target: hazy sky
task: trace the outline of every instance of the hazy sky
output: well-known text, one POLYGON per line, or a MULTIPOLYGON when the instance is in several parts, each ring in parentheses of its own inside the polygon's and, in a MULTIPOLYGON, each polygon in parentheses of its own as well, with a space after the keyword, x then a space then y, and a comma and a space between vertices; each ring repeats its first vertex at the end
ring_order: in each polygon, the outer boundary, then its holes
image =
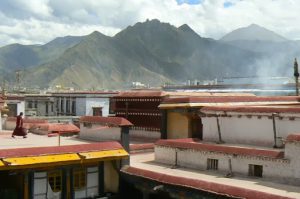
POLYGON ((12 43, 33 44, 39 43, 42 44, 48 42, 56 37, 70 35, 85 35, 97 30, 107 35, 113 35, 122 29, 137 22, 142 22, 148 19, 152 19, 156 18, 164 22, 168 22, 175 26, 179 26, 185 23, 189 25, 201 36, 218 39, 227 33, 237 28, 247 26, 253 23, 263 26, 278 33, 287 38, 292 39, 300 39, 300 0, 69 0, 0 0, 0 46, 12 43))

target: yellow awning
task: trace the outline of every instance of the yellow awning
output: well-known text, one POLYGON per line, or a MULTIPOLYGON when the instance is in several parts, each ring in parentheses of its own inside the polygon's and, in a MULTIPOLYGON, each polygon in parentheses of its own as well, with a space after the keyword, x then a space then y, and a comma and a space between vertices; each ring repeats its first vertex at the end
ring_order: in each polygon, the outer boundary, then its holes
POLYGON ((50 155, 46 155, 30 157, 22 157, 8 158, 4 158, 0 160, 0 170, 16 169, 31 168, 35 168, 48 166, 67 165, 96 161, 114 160, 115 159, 127 158, 129 155, 123 148, 118 150, 96 151, 92 152, 76 153, 64 154, 50 155))
POLYGON ((90 152, 79 153, 79 155, 83 157, 83 158, 88 160, 91 159, 102 159, 113 158, 111 159, 122 158, 127 157, 129 155, 124 149, 120 149, 118 150, 110 150, 106 151, 90 152))

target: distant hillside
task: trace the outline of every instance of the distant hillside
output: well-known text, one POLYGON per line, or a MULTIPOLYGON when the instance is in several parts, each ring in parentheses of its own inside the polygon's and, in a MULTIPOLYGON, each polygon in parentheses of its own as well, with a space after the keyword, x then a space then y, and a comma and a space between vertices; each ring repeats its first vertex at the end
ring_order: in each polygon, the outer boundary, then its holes
POLYGON ((197 35, 187 24, 177 28, 167 23, 162 23, 157 20, 152 20, 130 26, 113 37, 109 37, 97 32, 84 37, 78 44, 67 50, 57 59, 52 61, 30 69, 25 79, 27 84, 36 84, 43 87, 52 86, 57 84, 79 88, 120 88, 128 86, 132 81, 139 81, 147 85, 155 86, 159 86, 167 82, 177 82, 184 81, 188 79, 210 79, 223 76, 224 74, 228 74, 236 76, 252 70, 246 66, 255 58, 259 58, 259 55, 250 51, 241 49, 209 39, 203 38, 197 35))
POLYGON ((294 58, 300 58, 300 41, 296 41, 288 40, 277 34, 271 31, 257 25, 253 24, 247 27, 238 29, 229 33, 220 40, 225 43, 245 50, 249 50, 263 55, 262 59, 253 60, 252 64, 254 68, 257 68, 255 75, 260 76, 260 75, 279 76, 293 76, 293 66, 294 58))
POLYGON ((233 31, 227 34, 220 39, 222 41, 233 41, 240 40, 259 41, 263 41, 280 42, 287 41, 287 39, 281 36, 276 33, 265 28, 255 24, 252 24, 247 27, 240 28, 233 31))
POLYGON ((50 42, 44 45, 29 45, 13 44, 6 46, 0 48, 0 71, 2 71, 1 76, 7 77, 7 75, 13 78, 15 70, 25 70, 30 67, 39 65, 56 59, 67 49, 77 44, 81 41, 82 37, 67 36, 65 37, 57 38, 50 42), (2 73, 6 73, 5 75, 2 73))
POLYGON ((25 67, 23 81, 25 85, 30 86, 35 85, 43 88, 50 86, 59 85, 81 89, 96 89, 107 88, 111 89, 126 88, 133 82, 138 81, 150 86, 159 86, 165 83, 182 82, 190 79, 207 80, 216 78, 233 76, 242 77, 260 74, 279 74, 283 76, 291 72, 285 67, 289 67, 289 58, 283 57, 274 70, 277 60, 270 61, 270 51, 264 49, 268 45, 277 45, 281 47, 281 43, 289 42, 294 45, 293 41, 278 42, 250 40, 241 40, 241 36, 235 41, 218 41, 200 36, 185 24, 177 28, 167 23, 162 23, 157 20, 146 21, 128 27, 112 37, 106 36, 96 31, 87 36, 77 37, 65 37, 56 39, 43 46, 23 46, 16 48, 21 50, 11 50, 11 46, 0 48, 0 70, 8 76, 13 74, 13 69, 4 68, 2 63, 9 61, 15 65, 25 67), (1 51, 6 48, 10 49, 8 56, 1 57, 1 51), (19 51, 28 55, 26 56, 18 56, 19 51))

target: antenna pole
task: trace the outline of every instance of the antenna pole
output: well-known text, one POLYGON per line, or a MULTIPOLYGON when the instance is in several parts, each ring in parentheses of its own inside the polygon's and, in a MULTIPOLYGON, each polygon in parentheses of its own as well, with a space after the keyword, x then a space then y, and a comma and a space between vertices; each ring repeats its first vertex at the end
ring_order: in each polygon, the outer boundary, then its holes
POLYGON ((296 90, 295 89, 296 96, 299 96, 299 78, 298 65, 297 60, 295 57, 294 66, 294 70, 295 84, 295 88, 296 90))

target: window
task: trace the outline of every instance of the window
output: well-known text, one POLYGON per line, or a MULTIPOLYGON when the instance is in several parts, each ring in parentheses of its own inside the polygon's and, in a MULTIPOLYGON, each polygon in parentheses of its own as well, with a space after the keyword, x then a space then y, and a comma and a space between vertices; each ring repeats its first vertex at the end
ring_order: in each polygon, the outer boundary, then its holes
POLYGON ((34 108, 37 108, 38 106, 38 101, 34 101, 34 108))
POLYGON ((74 98, 73 97, 72 102, 71 109, 72 115, 76 115, 76 99, 74 98))
POLYGON ((102 107, 92 107, 93 112, 93 116, 102 116, 102 107))
POLYGON ((33 108, 33 102, 32 101, 28 101, 28 108, 33 108))
POLYGON ((56 101, 56 111, 59 113, 60 112, 59 107, 60 106, 59 102, 59 98, 57 98, 56 101))
POLYGON ((73 171, 73 185, 75 190, 77 190, 82 189, 86 187, 86 169, 84 168, 75 168, 73 171))
POLYGON ((207 169, 210 170, 218 170, 218 159, 207 159, 207 169))
POLYGON ((257 165, 249 164, 249 169, 248 174, 249 176, 262 177, 263 170, 263 166, 261 165, 257 165))
POLYGON ((70 99, 66 99, 66 113, 70 113, 70 99))
POLYGON ((110 98, 109 101, 109 114, 114 114, 116 109, 116 99, 110 98))
POLYGON ((47 116, 49 111, 48 108, 48 102, 45 102, 45 110, 47 116))
POLYGON ((51 111, 53 114, 54 110, 54 105, 52 101, 51 103, 51 111))
POLYGON ((92 123, 84 122, 83 125, 84 127, 91 128, 92 127, 92 123))
POLYGON ((56 170, 54 171, 48 172, 48 181, 50 185, 53 192, 60 192, 62 189, 62 171, 60 170, 56 170))
POLYGON ((64 111, 64 98, 61 98, 61 105, 60 103, 61 109, 61 113, 65 112, 64 111))

